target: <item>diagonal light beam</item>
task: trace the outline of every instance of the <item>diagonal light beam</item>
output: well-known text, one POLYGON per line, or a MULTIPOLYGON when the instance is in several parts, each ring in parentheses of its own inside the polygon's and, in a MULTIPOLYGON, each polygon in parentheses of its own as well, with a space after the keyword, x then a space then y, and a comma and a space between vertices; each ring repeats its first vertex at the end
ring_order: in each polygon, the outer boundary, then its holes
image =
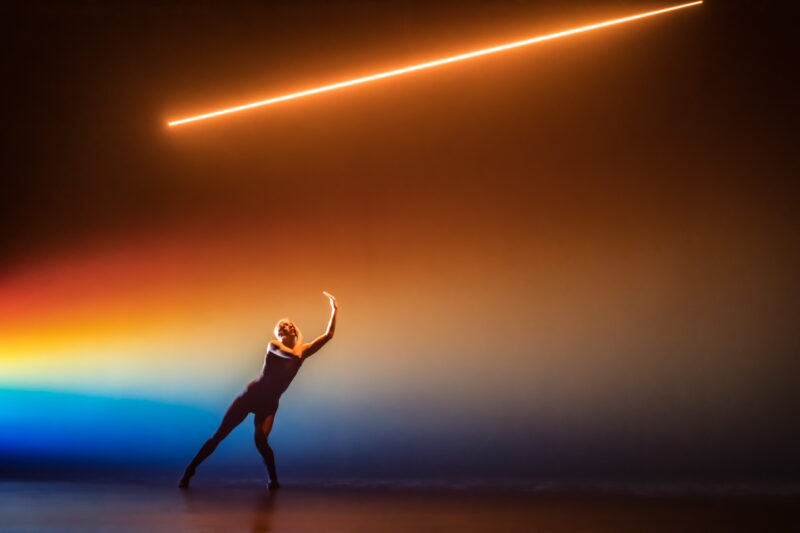
POLYGON ((559 38, 667 13, 702 4, 704 0, 699 0, 670 7, 606 21, 514 42, 410 66, 341 82, 310 89, 273 98, 168 122, 169 127, 246 110, 334 90, 435 67, 446 64, 491 54, 559 38))

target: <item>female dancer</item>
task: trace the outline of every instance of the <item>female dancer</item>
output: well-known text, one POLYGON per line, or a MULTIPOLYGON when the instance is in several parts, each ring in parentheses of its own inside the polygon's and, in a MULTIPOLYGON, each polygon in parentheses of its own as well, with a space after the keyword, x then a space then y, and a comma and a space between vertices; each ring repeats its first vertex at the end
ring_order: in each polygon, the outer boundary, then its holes
POLYGON ((317 352, 325 343, 333 337, 338 307, 335 299, 331 294, 322 291, 329 299, 331 307, 331 314, 326 332, 311 343, 304 344, 300 330, 288 319, 282 319, 276 324, 274 332, 277 339, 269 341, 261 377, 249 384, 244 392, 235 399, 226 412, 219 427, 211 438, 205 442, 186 469, 179 483, 179 488, 188 488, 190 479, 194 474, 197 466, 210 455, 224 438, 252 412, 255 416, 255 445, 262 457, 269 475, 269 490, 279 489, 279 485, 275 469, 274 455, 267 439, 272 427, 281 394, 286 390, 305 359, 317 352))

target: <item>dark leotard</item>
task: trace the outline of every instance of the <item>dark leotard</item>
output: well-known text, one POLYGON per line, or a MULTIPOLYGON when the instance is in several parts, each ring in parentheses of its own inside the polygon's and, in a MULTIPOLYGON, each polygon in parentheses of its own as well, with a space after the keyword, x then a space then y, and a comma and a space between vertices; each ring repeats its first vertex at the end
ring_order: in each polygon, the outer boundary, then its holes
POLYGON ((251 382, 246 389, 237 399, 236 403, 240 403, 248 412, 252 412, 259 416, 268 416, 274 414, 278 407, 279 398, 288 387, 297 373, 304 360, 294 355, 286 353, 271 345, 267 349, 261 376, 256 380, 251 382))
POLYGON ((187 468, 179 485, 187 488, 189 478, 194 474, 196 467, 214 451, 220 441, 224 438, 252 412, 256 415, 254 420, 257 429, 255 437, 256 446, 264 459, 271 479, 276 483, 274 456, 267 442, 266 435, 260 428, 269 416, 274 415, 277 410, 280 396, 288 387, 304 361, 295 355, 283 352, 270 344, 267 350, 261 377, 249 384, 244 392, 235 399, 226 412, 215 434, 203 445, 187 468))

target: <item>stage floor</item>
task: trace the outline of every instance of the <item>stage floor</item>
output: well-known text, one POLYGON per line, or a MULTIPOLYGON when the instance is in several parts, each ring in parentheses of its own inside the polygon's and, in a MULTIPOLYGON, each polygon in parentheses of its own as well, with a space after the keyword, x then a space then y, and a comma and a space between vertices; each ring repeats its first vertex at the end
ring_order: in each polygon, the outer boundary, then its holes
POLYGON ((112 531, 117 532, 405 532, 574 532, 800 531, 800 508, 797 497, 744 495, 642 495, 601 492, 566 493, 562 491, 498 491, 413 487, 398 488, 334 486, 330 487, 286 486, 274 495, 256 483, 204 483, 183 492, 166 484, 124 483, 0 482, 0 532, 112 531))

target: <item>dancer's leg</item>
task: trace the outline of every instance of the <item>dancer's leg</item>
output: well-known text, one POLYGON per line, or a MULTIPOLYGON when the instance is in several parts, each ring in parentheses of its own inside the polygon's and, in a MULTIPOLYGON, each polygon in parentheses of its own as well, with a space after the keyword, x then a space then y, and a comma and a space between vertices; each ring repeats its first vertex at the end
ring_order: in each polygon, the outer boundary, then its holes
POLYGON ((241 398, 237 398, 229 407, 224 416, 218 428, 212 437, 205 442, 191 462, 187 467, 179 483, 179 487, 184 488, 188 487, 189 480, 194 474, 197 466, 209 456, 216 448, 219 443, 237 426, 245 419, 249 412, 241 398))
POLYGON ((255 445, 262 457, 270 478, 269 487, 272 491, 280 487, 276 473, 274 454, 268 443, 268 436, 272 428, 274 420, 274 413, 267 416, 261 416, 257 415, 255 419, 255 430, 254 437, 255 445))

